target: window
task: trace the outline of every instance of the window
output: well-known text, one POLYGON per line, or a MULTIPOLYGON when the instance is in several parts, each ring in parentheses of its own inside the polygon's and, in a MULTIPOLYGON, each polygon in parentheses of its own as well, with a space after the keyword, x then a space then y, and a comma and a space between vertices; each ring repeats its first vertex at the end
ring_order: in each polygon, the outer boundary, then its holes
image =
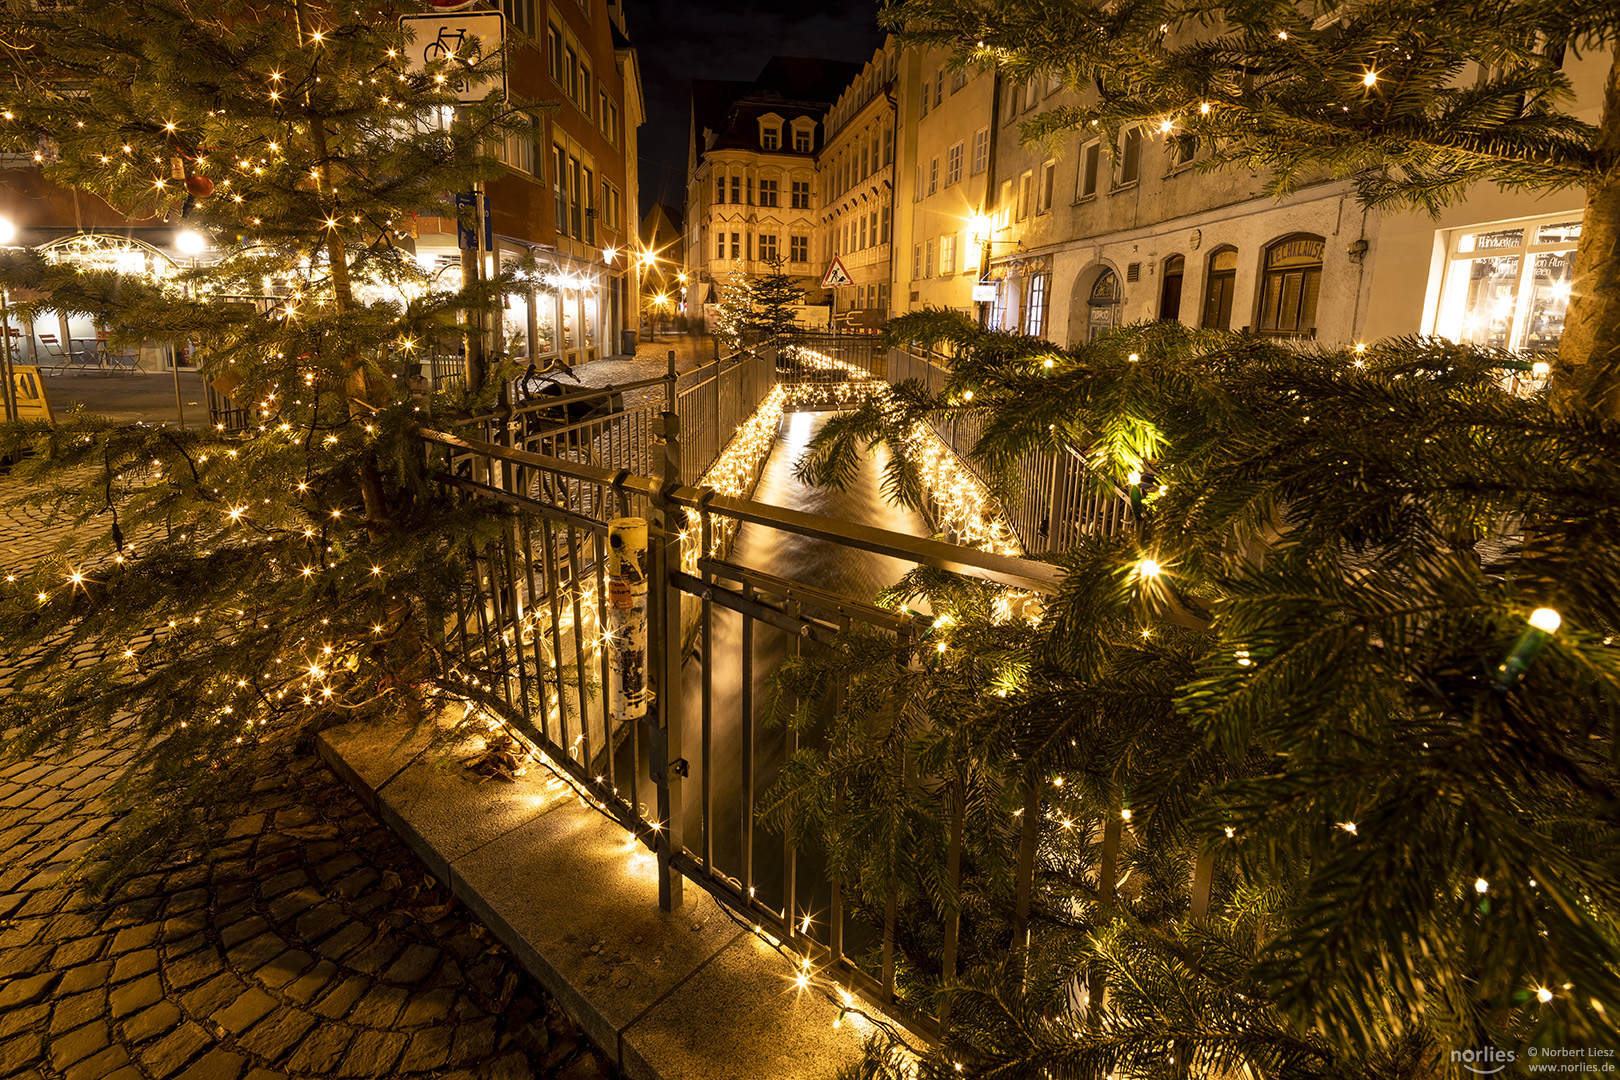
POLYGON ((1578 212, 1514 225, 1453 231, 1448 242, 1448 257, 1435 334, 1461 342, 1514 350, 1556 350, 1564 328, 1575 255, 1582 225, 1578 212))
POLYGON ((982 128, 973 135, 973 150, 971 174, 976 175, 987 170, 988 160, 989 128, 982 128))
POLYGON ((939 259, 939 272, 941 276, 947 276, 955 273, 956 245, 956 237, 953 233, 940 238, 939 259))
POLYGON ((872 245, 876 245, 880 242, 878 237, 879 217, 877 210, 870 211, 869 221, 871 240, 872 245))
POLYGON ((754 182, 752 177, 745 177, 745 197, 747 205, 754 205, 754 182))
POLYGON ((797 209, 810 209, 810 185, 808 181, 791 181, 791 207, 797 209))
POLYGON ((794 131, 793 138, 793 148, 796 152, 807 153, 812 150, 812 136, 810 131, 801 128, 794 131))
POLYGON ((953 94, 965 87, 968 79, 968 72, 964 69, 958 69, 952 73, 950 83, 951 93, 953 94))
POLYGON ((501 0, 500 6, 508 21, 524 33, 532 35, 535 27, 535 5, 534 0, 501 0))
POLYGON ((1018 183, 1015 219, 1021 221, 1026 219, 1029 213, 1033 180, 1033 170, 1027 170, 1021 174, 1018 183))
POLYGON ((1257 328, 1259 333, 1293 337, 1314 337, 1324 244, 1323 237, 1300 235, 1275 242, 1267 248, 1262 279, 1260 316, 1257 328))
POLYGON ((1053 69, 1047 76, 1045 89, 1045 93, 1049 95, 1060 89, 1062 85, 1062 73, 1053 69))
POLYGON ((581 162, 571 155, 568 160, 569 166, 569 207, 571 227, 570 233, 574 239, 581 239, 583 235, 583 208, 581 186, 581 162))
POLYGON ((759 184, 760 190, 760 206, 773 207, 778 206, 778 191, 779 181, 775 179, 761 179, 759 184))
POLYGON ((942 104, 944 95, 945 72, 942 67, 935 75, 934 84, 934 106, 937 108, 942 104))
POLYGON ((503 160, 509 166, 533 175, 536 170, 536 156, 535 137, 538 130, 538 121, 532 116, 524 115, 519 118, 520 128, 506 132, 504 137, 503 160))
POLYGON ((1140 128, 1132 127, 1124 132, 1119 152, 1117 175, 1117 185, 1122 187, 1137 182, 1139 178, 1142 135, 1140 128))
POLYGON ((753 261, 754 257, 753 252, 753 244, 754 234, 750 233, 744 233, 745 252, 745 256, 748 261, 753 261))
POLYGON ((575 100, 584 116, 589 120, 592 116, 592 79, 590 69, 582 60, 579 65, 579 89, 575 100))
POLYGON ((1172 255, 1164 261, 1163 268, 1159 320, 1165 321, 1178 321, 1180 314, 1181 299, 1185 268, 1185 258, 1180 255, 1172 255))
POLYGON ((922 271, 923 265, 923 249, 921 245, 914 245, 914 250, 913 269, 912 276, 913 280, 921 279, 923 275, 922 271))
POLYGON ((715 204, 726 204, 726 178, 723 176, 716 176, 716 187, 715 204))
POLYGON ((1055 186, 1055 174, 1056 164, 1055 160, 1048 160, 1042 166, 1037 213, 1046 213, 1052 209, 1053 201, 1053 190, 1055 186))
POLYGON ((619 190, 605 179, 602 184, 604 221, 608 227, 618 230, 622 228, 621 215, 621 198, 619 190))
POLYGON ((1018 115, 1020 101, 1024 93, 1022 84, 1011 84, 1006 87, 1007 110, 1005 118, 1006 122, 1010 123, 1016 119, 1018 115))
POLYGON ((1081 152, 1077 189, 1077 199, 1089 199, 1097 194, 1100 156, 1100 141, 1092 141, 1084 146, 1081 152))
POLYGON ((891 221, 891 209, 886 203, 881 209, 881 222, 880 243, 885 244, 889 243, 891 239, 892 222, 891 221))
POLYGON ((737 175, 730 176, 730 202, 733 204, 742 204, 742 178, 737 175))
POLYGON ((761 234, 759 238, 759 252, 761 260, 769 262, 778 259, 778 237, 774 234, 761 234))
POLYGON ((741 234, 738 232, 730 232, 730 258, 734 260, 741 258, 741 234))
POLYGON ((761 146, 764 151, 776 151, 780 145, 780 127, 773 127, 762 128, 761 137, 761 146))
POLYGON ((579 82, 579 75, 581 68, 577 54, 572 46, 565 46, 565 71, 564 79, 568 96, 572 100, 577 102, 580 91, 579 82))
POLYGON ((594 171, 586 166, 583 170, 583 193, 586 202, 584 220, 584 239, 586 243, 594 243, 597 209, 595 204, 596 190, 596 183, 594 171))
POLYGON ((790 261, 798 263, 809 261, 809 238, 805 236, 790 236, 790 261))
POLYGON ((724 260, 727 256, 726 241, 726 233, 722 231, 717 233, 717 244, 716 259, 724 260))
POLYGON ((959 142, 950 147, 947 153, 946 178, 946 187, 959 182, 962 178, 962 171, 964 147, 963 143, 959 142))
POLYGON ((1040 337, 1044 330, 1047 285, 1049 274, 1040 273, 1029 278, 1028 291, 1025 308, 1023 332, 1029 336, 1040 337))
POLYGON ((863 143, 860 149, 859 167, 859 171, 858 175, 862 178, 869 176, 871 172, 872 158, 868 145, 863 143))
POLYGON ((617 146, 619 141, 618 136, 618 108, 615 102, 604 94, 603 99, 605 108, 602 119, 603 129, 610 145, 617 146))
POLYGON ((921 117, 926 117, 929 113, 931 104, 930 81, 925 78, 922 83, 921 91, 920 110, 921 117))
POLYGON ((937 191, 939 178, 939 158, 935 156, 930 159, 928 170, 928 194, 932 195, 937 191))
POLYGON ((1196 136, 1184 135, 1172 140, 1170 147, 1172 169, 1179 169, 1191 163, 1196 155, 1198 144, 1196 136))
POLYGON ((1230 330, 1237 264, 1237 248, 1226 246, 1214 250, 1209 255, 1204 308, 1202 326, 1207 329, 1230 330))
POLYGON ((566 155, 563 147, 554 145, 553 178, 555 205, 555 228, 559 237, 568 235, 568 208, 566 155))
POLYGON ((868 227, 866 215, 862 214, 858 220, 858 232, 856 250, 863 250, 869 246, 868 239, 868 227))
POLYGON ((914 189, 914 200, 920 200, 925 196, 924 177, 923 166, 920 159, 916 166, 914 189))
POLYGON ((894 156, 894 131, 892 127, 885 127, 883 134, 883 164, 886 166, 893 164, 894 156))
POLYGON ((923 275, 925 278, 934 276, 935 241, 931 239, 924 242, 924 256, 923 275))
POLYGON ((564 49, 562 33, 555 24, 548 24, 548 45, 547 52, 549 73, 554 81, 560 86, 567 86, 567 69, 564 65, 564 49))

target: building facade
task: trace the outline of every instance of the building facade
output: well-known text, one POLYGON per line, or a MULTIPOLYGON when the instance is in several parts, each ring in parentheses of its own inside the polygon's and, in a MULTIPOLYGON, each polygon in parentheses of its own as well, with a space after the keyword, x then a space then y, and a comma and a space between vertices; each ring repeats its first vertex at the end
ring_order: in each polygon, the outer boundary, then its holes
MULTIPOLYGON (((627 253, 633 243, 637 200, 636 129, 645 117, 637 59, 627 34, 622 0, 500 0, 510 42, 530 37, 541 47, 516 46, 507 59, 508 90, 515 96, 560 102, 547 117, 532 117, 532 135, 514 134, 492 149, 506 167, 502 176, 485 184, 492 244, 483 257, 485 274, 532 249, 548 268, 555 295, 543 291, 509 296, 493 334, 495 345, 519 357, 582 362, 619 351, 637 316, 636 278, 627 253)), ((189 231, 179 220, 130 219, 90 194, 57 187, 29 159, 0 160, 0 212, 16 226, 16 242, 79 265, 164 276, 196 257, 206 262, 212 252, 181 251, 178 238, 189 231)), ((444 287, 460 282, 463 263, 454 219, 423 216, 397 241, 413 248, 419 264, 444 287)), ((49 366, 60 350, 95 339, 98 329, 88 317, 52 315, 30 329, 23 342, 24 357, 49 366)), ((154 341, 141 349, 139 365, 149 371, 190 364, 186 352, 154 341)))
POLYGON ((828 290, 827 300, 843 325, 877 325, 890 315, 893 280, 894 223, 897 215, 896 142, 899 129, 900 100, 897 94, 901 49, 890 37, 839 96, 826 118, 826 142, 817 159, 820 205, 815 246, 818 266, 829 267, 836 257, 848 277, 828 290))
POLYGON ((754 82, 700 81, 693 84, 685 221, 689 306, 694 314, 702 310, 711 326, 722 288, 730 283, 769 272, 777 259, 805 290, 807 303, 819 303, 822 272, 813 253, 820 199, 817 181, 818 156, 825 144, 824 116, 859 69, 850 63, 775 56, 754 82))
MULTIPOLYGON (((1537 196, 1479 185, 1437 220, 1416 212, 1377 213, 1360 207, 1350 181, 1320 178, 1279 199, 1262 192, 1265 177, 1236 168, 1200 171, 1198 151, 1177 141, 1174 121, 1124 130, 1117 139, 1080 134, 1055 151, 1019 142, 1018 124, 1039 110, 1084 100, 1054 79, 998 87, 986 263, 995 299, 981 313, 987 325, 1073 346, 1124 323, 1156 319, 1334 345, 1419 333, 1515 349, 1555 349, 1562 328, 1583 201, 1580 190, 1537 196)), ((1607 59, 1569 55, 1563 63, 1591 122, 1596 122, 1607 59)))
POLYGON ((907 130, 902 149, 909 166, 900 206, 903 222, 896 276, 906 293, 901 311, 930 305, 974 314, 973 288, 983 262, 997 132, 993 123, 998 79, 990 69, 948 70, 946 49, 908 50, 901 96, 907 130))

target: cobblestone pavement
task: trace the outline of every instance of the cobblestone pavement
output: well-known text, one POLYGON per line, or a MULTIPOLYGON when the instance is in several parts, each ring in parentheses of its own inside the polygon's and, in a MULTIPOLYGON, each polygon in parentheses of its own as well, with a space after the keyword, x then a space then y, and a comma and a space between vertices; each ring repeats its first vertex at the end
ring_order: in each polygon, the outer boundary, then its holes
MULTIPOLYGON (((280 775, 263 777, 222 844, 203 858, 170 864, 125 884, 106 899, 93 899, 58 884, 68 861, 88 847, 109 822, 96 801, 131 759, 113 733, 105 745, 82 745, 69 757, 0 762, 0 1076, 64 1080, 271 1080, 276 1077, 436 1076, 472 1080, 601 1080, 611 1074, 604 1060, 508 954, 316 758, 290 760, 280 775)), ((0 512, 0 566, 25 566, 56 539, 37 519, 0 512)))

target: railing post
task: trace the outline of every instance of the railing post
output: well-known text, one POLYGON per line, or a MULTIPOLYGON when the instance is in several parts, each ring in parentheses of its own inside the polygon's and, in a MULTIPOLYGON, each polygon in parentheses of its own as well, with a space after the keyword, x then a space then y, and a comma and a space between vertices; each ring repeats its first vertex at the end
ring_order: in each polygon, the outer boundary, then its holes
POLYGON ((653 498, 653 517, 650 541, 653 615, 649 638, 658 722, 650 740, 649 773, 657 788, 659 905, 664 912, 680 908, 682 901, 682 878, 672 864, 673 855, 683 850, 683 812, 680 783, 688 771, 682 750, 681 598, 671 579, 680 566, 680 508, 669 501, 669 493, 680 484, 680 460, 679 417, 674 413, 675 353, 670 350, 667 383, 668 409, 660 415, 657 433, 664 443, 660 486, 653 498))
POLYGON ((1048 511, 1047 520, 1048 524, 1045 537, 1046 551, 1057 551, 1062 550, 1058 536, 1059 517, 1058 512, 1058 497, 1061 486, 1061 473, 1066 460, 1064 452, 1055 451, 1052 456, 1051 480, 1048 497, 1048 511))

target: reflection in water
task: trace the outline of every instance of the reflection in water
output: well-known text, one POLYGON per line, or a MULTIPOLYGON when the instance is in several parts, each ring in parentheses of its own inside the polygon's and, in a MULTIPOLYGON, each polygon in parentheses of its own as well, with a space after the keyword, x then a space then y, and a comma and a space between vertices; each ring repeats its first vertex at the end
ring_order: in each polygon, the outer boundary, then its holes
MULTIPOLYGON (((780 911, 783 905, 786 861, 782 839, 755 826, 751 878, 743 874, 743 825, 750 781, 744 759, 745 732, 741 719, 746 704, 754 716, 751 788, 756 800, 769 789, 785 754, 785 734, 758 724, 768 699, 770 675, 804 640, 756 622, 749 643, 753 676, 746 687, 743 682, 745 637, 742 617, 714 604, 713 639, 706 656, 688 661, 685 671, 686 734, 682 744, 692 772, 684 786, 686 846, 700 855, 705 847, 702 826, 702 693, 704 660, 710 671, 713 775, 711 789, 713 859, 717 871, 755 888, 758 900, 780 911)), ((790 413, 753 497, 759 502, 923 537, 929 533, 919 514, 887 503, 880 493, 883 452, 867 457, 858 482, 845 492, 807 487, 792 476, 793 465, 828 414, 790 413)), ((879 590, 894 583, 910 566, 898 560, 749 524, 740 530, 730 558, 733 563, 869 603, 879 590)), ((829 891, 820 883, 819 859, 800 854, 797 869, 797 909, 811 911, 820 923, 815 935, 825 942, 829 891)))

